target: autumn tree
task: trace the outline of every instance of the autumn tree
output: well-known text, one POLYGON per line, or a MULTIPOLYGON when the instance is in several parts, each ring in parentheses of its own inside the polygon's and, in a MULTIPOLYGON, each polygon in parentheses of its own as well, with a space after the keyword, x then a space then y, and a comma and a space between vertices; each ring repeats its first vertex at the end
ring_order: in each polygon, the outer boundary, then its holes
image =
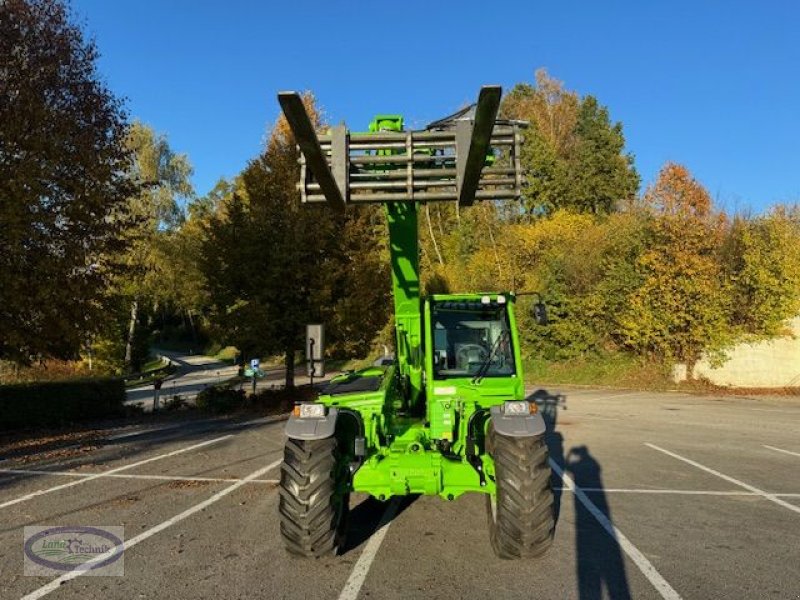
MULTIPOLYGON (((368 207, 349 210, 345 215, 336 214, 328 208, 302 206, 296 188, 299 175, 296 146, 285 118, 281 116, 272 131, 264 152, 250 163, 239 176, 235 193, 223 203, 208 224, 202 255, 202 269, 208 283, 211 320, 219 337, 251 356, 282 354, 286 367, 286 386, 293 386, 295 355, 303 349, 304 327, 308 322, 323 322, 328 326, 326 338, 330 352, 339 355, 363 355, 388 318, 388 261, 384 260, 383 217, 378 209, 368 207)), ((312 97, 307 94, 304 99, 308 111, 321 127, 312 97)))
POLYGON ((183 220, 183 213, 178 202, 191 198, 194 194, 190 179, 192 168, 186 156, 173 152, 164 134, 157 134, 151 127, 136 121, 130 128, 125 143, 134 158, 128 175, 137 185, 140 192, 128 197, 128 209, 136 221, 136 227, 128 232, 128 250, 122 259, 125 268, 117 279, 118 290, 129 304, 129 313, 124 360, 126 367, 136 369, 147 350, 146 340, 141 346, 143 350, 135 354, 135 343, 143 303, 150 312, 161 303, 170 302, 173 290, 165 284, 168 276, 170 256, 175 250, 169 240, 183 220))
POLYGON ((209 304, 208 286, 201 264, 209 224, 225 202, 232 198, 236 184, 223 178, 205 195, 191 201, 186 208, 185 217, 178 228, 163 232, 158 249, 160 256, 160 295, 164 297, 167 309, 161 316, 159 335, 164 335, 169 320, 177 321, 179 325, 177 331, 166 331, 167 335, 191 341, 195 344, 202 342, 205 336, 206 315, 209 304))
POLYGON ((724 251, 724 266, 732 287, 731 317, 733 326, 745 333, 760 336, 769 336, 782 333, 785 328, 786 320, 800 314, 800 223, 795 214, 783 207, 777 207, 768 214, 748 219, 737 217, 733 222, 724 251))
POLYGON ((729 324, 730 292, 721 266, 720 253, 726 230, 724 216, 713 214, 711 199, 707 191, 684 166, 668 162, 661 170, 655 183, 647 189, 643 199, 645 206, 651 210, 650 235, 646 249, 638 258, 636 268, 642 278, 642 285, 628 296, 628 307, 618 318, 620 341, 631 348, 672 361, 685 362, 690 377, 694 365, 704 352, 719 350, 732 338, 729 324))
POLYGON ((530 121, 530 127, 525 133, 522 156, 526 182, 523 201, 529 213, 545 213, 564 208, 597 214, 610 213, 620 202, 632 199, 637 192, 640 180, 633 163, 633 157, 625 152, 625 141, 621 123, 612 123, 607 109, 592 96, 579 97, 575 92, 564 89, 563 83, 550 77, 545 70, 541 69, 536 72, 536 85, 519 84, 504 98, 501 110, 504 117, 530 121))
POLYGON ((128 225, 127 200, 136 190, 129 178, 130 153, 125 145, 126 121, 121 102, 108 90, 97 71, 98 50, 73 22, 66 5, 58 0, 7 0, 0 3, 0 281, 0 358, 26 363, 33 356, 74 358, 104 317, 103 300, 113 258, 122 250, 121 235, 128 225))

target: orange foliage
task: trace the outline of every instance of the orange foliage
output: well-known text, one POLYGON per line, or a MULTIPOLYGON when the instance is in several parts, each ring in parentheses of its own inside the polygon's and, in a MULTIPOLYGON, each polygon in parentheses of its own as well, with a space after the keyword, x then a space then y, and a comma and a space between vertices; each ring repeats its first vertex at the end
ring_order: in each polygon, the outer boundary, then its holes
POLYGON ((645 204, 664 214, 706 217, 711 213, 712 201, 706 189, 694 178, 686 167, 676 163, 668 162, 661 169, 657 181, 646 189, 644 197, 645 204))

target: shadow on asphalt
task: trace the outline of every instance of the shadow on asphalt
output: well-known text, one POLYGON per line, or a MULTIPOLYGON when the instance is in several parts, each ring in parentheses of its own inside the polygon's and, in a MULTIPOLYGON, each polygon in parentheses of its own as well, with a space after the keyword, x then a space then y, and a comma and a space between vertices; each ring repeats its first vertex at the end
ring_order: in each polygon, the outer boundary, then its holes
MULTIPOLYGON (((614 600, 629 600, 631 596, 624 563, 617 539, 609 534, 576 496, 573 503, 575 512, 576 574, 580 600, 598 600, 605 597, 614 600)), ((593 504, 613 523, 611 512, 603 486, 601 465, 585 445, 574 447, 565 454, 564 437, 558 429, 559 410, 567 410, 565 396, 551 394, 545 390, 539 390, 531 396, 539 406, 547 427, 546 438, 551 459, 566 473, 570 474, 577 487, 592 491, 586 492, 593 504)), ((555 518, 557 523, 560 515, 563 484, 554 472, 553 477, 555 518)))
MULTIPOLYGON (((339 555, 345 555, 360 546, 376 533, 382 517, 390 501, 382 502, 377 500, 372 497, 368 497, 350 510, 345 544, 339 555)), ((419 494, 402 497, 392 520, 398 516, 419 498, 419 494)))
MULTIPOLYGON (((167 480, 161 480, 130 491, 123 491, 119 494, 109 498, 105 498, 89 504, 84 504, 65 511, 51 513, 43 517, 39 517, 25 522, 18 522, 9 527, 0 526, 0 534, 8 533, 22 527, 48 521, 53 522, 83 511, 110 505, 129 504, 140 502, 143 497, 153 497, 147 493, 167 489, 172 485, 178 485, 179 483, 167 480)), ((203 477, 221 469, 227 469, 234 466, 259 459, 265 459, 271 453, 260 453, 241 458, 241 459, 210 467, 187 475, 191 477, 203 477)), ((192 485, 202 488, 214 486, 214 482, 195 481, 192 485)), ((67 483, 75 480, 67 480, 60 483, 67 483)), ((27 478, 25 475, 19 478, 27 478)), ((221 441, 220 446, 225 443, 221 441)))
MULTIPOLYGON (((527 398, 537 403, 546 425, 546 441, 551 459, 564 470, 564 446, 563 435, 557 430, 558 414, 559 410, 567 410, 565 396, 561 394, 552 394, 546 390, 539 389, 527 398)), ((562 494, 561 490, 562 484, 557 475, 552 473, 552 484, 554 496, 554 507, 556 525, 559 519, 562 494)))
MULTIPOLYGON (((188 446, 192 444, 212 438, 216 434, 225 435, 237 426, 230 427, 224 420, 206 419, 194 422, 188 421, 176 427, 115 440, 111 440, 102 436, 81 440, 76 444, 32 446, 4 453, 0 459, 16 460, 15 464, 0 463, 3 468, 7 468, 62 471, 76 470, 82 467, 99 467, 110 461, 125 459, 127 463, 133 463, 140 459, 140 455, 155 452, 168 443, 179 441, 188 446)), ((40 475, 20 473, 0 473, 0 490, 24 480, 41 477, 40 475)), ((230 438, 213 444, 215 449, 224 447, 230 443, 230 438)))

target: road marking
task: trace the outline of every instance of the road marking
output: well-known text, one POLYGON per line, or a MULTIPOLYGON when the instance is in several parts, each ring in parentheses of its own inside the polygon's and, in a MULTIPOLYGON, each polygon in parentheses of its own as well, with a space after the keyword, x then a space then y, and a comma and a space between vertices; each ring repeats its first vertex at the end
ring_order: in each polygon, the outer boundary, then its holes
POLYGON ((630 493, 653 494, 699 495, 726 496, 754 496, 758 494, 752 492, 735 490, 731 491, 695 490, 661 489, 646 489, 624 488, 593 488, 581 487, 583 491, 589 493, 630 493))
MULTIPOLYGON (((126 551, 143 541, 215 503, 250 481, 257 479, 280 464, 282 458, 250 474, 241 480, 229 486, 200 503, 124 542, 121 547, 122 551, 126 551)), ((105 560, 119 551, 120 546, 115 546, 106 552, 93 558, 74 570, 64 574, 25 596, 21 600, 35 600, 42 597, 59 588, 65 583, 82 575, 93 566, 105 560)))
POLYGON ((354 567, 343 589, 339 596, 339 600, 355 600, 358 595, 376 555, 388 530, 390 524, 397 512, 400 503, 399 499, 395 498, 390 501, 379 522, 377 529, 370 538, 354 567))
POLYGON ((162 432, 180 429, 180 425, 176 426, 169 426, 146 429, 138 430, 120 434, 109 436, 105 438, 108 441, 114 441, 131 437, 141 436, 157 432, 162 432))
POLYGON ((566 486, 592 515, 603 528, 617 543, 626 555, 635 563, 638 568, 665 600, 681 600, 681 597, 661 575, 650 562, 608 518, 589 498, 579 486, 561 468, 553 459, 549 459, 550 466, 562 480, 566 486))
POLYGON ((645 443, 646 446, 672 457, 741 487, 750 491, 788 509, 800 514, 800 507, 780 499, 776 494, 771 494, 753 486, 689 459, 653 444, 649 443, 645 443))
POLYGON ((200 448, 233 437, 233 433, 186 447, 167 453, 159 455, 130 464, 121 466, 102 473, 98 473, 85 478, 49 488, 39 490, 0 504, 0 509, 26 501, 39 496, 71 487, 96 479, 156 461, 200 448))
MULTIPOLYGON (((758 497, 762 495, 754 492, 733 490, 734 491, 698 490, 658 489, 626 488, 597 488, 581 487, 581 490, 587 493, 612 493, 651 494, 717 496, 753 496, 758 497)), ((800 493, 773 493, 774 497, 786 497, 793 498, 800 497, 800 493)), ((562 487, 556 487, 552 488, 557 491, 572 491, 568 488, 562 487)))
POLYGON ((619 398, 638 395, 642 395, 642 392, 634 391, 629 392, 621 393, 608 396, 604 395, 599 397, 602 400, 606 400, 619 398))
POLYGON ((789 414, 797 415, 799 411, 795 410, 769 409, 763 408, 746 407, 741 406, 743 407, 737 407, 748 411, 748 412, 752 411, 769 412, 789 414))
POLYGON ((779 448, 768 445, 763 445, 763 447, 779 452, 790 455, 798 457, 800 457, 800 453, 794 452, 779 448))
POLYGON ((271 415, 265 416, 242 422, 236 423, 231 424, 230 427, 237 427, 248 426, 258 424, 269 424, 288 420, 290 413, 282 413, 284 414, 271 415))
MULTIPOLYGON (((52 475, 70 477, 87 478, 96 476, 123 479, 159 480, 170 481, 197 482, 228 483, 242 481, 242 478, 219 478, 196 476, 174 476, 164 475, 105 473, 101 472, 97 473, 86 473, 70 471, 56 471, 21 469, 0 469, 0 473, 11 474, 52 475)), ((249 480, 248 483, 276 483, 280 480, 272 479, 257 479, 253 480, 249 480)))
MULTIPOLYGON (((169 425, 167 426, 136 430, 105 437, 104 439, 108 441, 113 441, 156 433, 163 433, 181 429, 183 425, 169 425)), ((225 429, 232 429, 259 424, 269 424, 287 420, 289 416, 289 412, 284 414, 270 415, 242 422, 238 422, 226 425, 225 429)), ((198 423, 203 424, 213 422, 212 421, 201 421, 198 423)))

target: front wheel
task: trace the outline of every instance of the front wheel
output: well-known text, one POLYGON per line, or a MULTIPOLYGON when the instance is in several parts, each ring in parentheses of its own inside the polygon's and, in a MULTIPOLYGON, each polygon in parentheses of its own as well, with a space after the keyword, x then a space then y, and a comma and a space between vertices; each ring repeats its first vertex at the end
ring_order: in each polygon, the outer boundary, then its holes
POLYGON ((349 502, 349 494, 337 492, 337 441, 333 438, 319 440, 302 440, 288 439, 285 444, 279 492, 280 531, 286 548, 290 553, 300 556, 317 558, 334 554, 343 546, 349 502))
POLYGON ((554 501, 551 486, 551 470, 548 463, 548 451, 543 435, 517 438, 504 436, 496 433, 494 426, 490 424, 487 439, 487 450, 493 457, 495 463, 496 495, 488 495, 486 500, 490 539, 494 551, 497 556, 505 559, 536 558, 544 555, 552 543, 554 532, 554 501))

